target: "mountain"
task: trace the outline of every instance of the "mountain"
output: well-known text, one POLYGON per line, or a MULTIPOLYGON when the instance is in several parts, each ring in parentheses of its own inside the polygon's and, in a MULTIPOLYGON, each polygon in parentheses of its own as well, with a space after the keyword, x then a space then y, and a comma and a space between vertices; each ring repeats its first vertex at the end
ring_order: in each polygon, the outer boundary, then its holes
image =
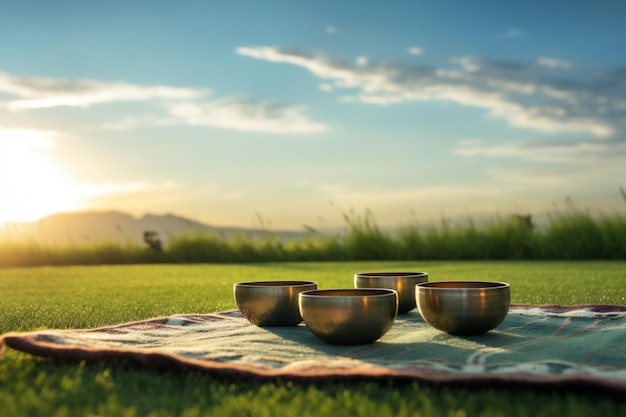
POLYGON ((144 244, 144 232, 156 232, 160 240, 165 244, 172 238, 177 236, 195 234, 216 234, 229 239, 234 236, 256 237, 269 236, 278 236, 283 240, 297 239, 311 232, 301 231, 280 231, 212 226, 191 219, 170 214, 159 215, 149 214, 137 218, 125 213, 114 211, 104 212, 78 212, 53 214, 34 222, 14 223, 0 225, 0 240, 11 239, 34 241, 50 244, 73 244, 96 243, 107 241, 123 243, 130 242, 138 244, 144 244))

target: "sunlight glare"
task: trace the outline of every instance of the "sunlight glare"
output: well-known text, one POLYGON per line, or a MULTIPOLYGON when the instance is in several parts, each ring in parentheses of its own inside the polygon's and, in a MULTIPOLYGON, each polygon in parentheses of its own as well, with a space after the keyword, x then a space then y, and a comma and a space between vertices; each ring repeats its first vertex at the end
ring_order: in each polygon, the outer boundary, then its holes
POLYGON ((22 129, 6 129, 0 128, 0 223, 32 221, 55 212, 62 211, 75 210, 79 208, 78 200, 72 191, 63 169, 46 156, 45 151, 55 146, 51 133, 42 131, 22 129))

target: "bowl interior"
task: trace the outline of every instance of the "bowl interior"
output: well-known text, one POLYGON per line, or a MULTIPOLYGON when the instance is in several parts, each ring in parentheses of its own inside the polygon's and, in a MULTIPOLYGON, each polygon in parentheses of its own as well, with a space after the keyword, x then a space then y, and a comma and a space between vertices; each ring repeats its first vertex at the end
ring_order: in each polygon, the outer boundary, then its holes
POLYGON ((371 272, 369 273, 359 273, 355 275, 358 277, 363 277, 374 278, 379 277, 383 278, 388 277, 414 277, 412 276, 419 277, 425 276, 429 275, 425 272, 371 272))
POLYGON ((442 290, 449 289, 464 289, 468 290, 475 289, 491 289, 504 288, 509 287, 508 283, 501 282, 463 281, 438 281, 434 282, 422 283, 416 285, 421 288, 442 289, 442 290))
POLYGON ((358 289, 334 289, 312 290, 301 293, 301 297, 312 297, 335 298, 360 298, 365 297, 388 296, 394 294, 396 291, 389 289, 365 288, 358 289))
POLYGON ((280 281, 260 281, 240 282, 235 284, 235 286, 240 287, 248 287, 252 288, 259 287, 291 287, 306 286, 315 285, 318 283, 311 281, 299 281, 295 280, 291 281, 287 280, 280 281))

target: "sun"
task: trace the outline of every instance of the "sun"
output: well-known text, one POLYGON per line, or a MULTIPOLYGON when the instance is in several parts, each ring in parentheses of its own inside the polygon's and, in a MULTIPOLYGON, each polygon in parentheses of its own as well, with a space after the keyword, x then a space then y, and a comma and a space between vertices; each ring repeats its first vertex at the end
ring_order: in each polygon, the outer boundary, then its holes
POLYGON ((61 211, 75 210, 80 208, 64 169, 53 161, 46 152, 55 146, 51 133, 36 130, 18 129, 0 129, 0 223, 33 221, 50 214, 61 211))

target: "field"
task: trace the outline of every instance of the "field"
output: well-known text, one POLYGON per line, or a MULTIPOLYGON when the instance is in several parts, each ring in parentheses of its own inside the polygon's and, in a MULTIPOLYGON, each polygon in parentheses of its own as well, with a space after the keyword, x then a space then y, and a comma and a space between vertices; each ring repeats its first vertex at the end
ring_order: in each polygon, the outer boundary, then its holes
MULTIPOLYGON (((0 361, 0 409, 3 416, 275 416, 279 415, 320 416, 354 415, 359 416, 557 416, 626 415, 626 403, 599 392, 565 392, 516 388, 471 389, 456 387, 439 387, 422 384, 334 383, 316 385, 278 381, 262 383, 237 379, 217 378, 195 372, 158 372, 121 364, 107 366, 51 362, 8 350, 0 361)), ((46 328, 86 328, 178 313, 204 313, 233 309, 232 284, 243 280, 298 279, 316 280, 321 288, 351 287, 353 273, 380 270, 417 270, 430 272, 430 280, 472 279, 505 281, 511 283, 513 303, 567 305, 597 303, 626 305, 626 261, 521 262, 505 261, 441 262, 330 262, 188 265, 157 265, 0 268, 0 333, 46 328)))
POLYGON ((372 213, 367 211, 362 215, 352 212, 342 213, 345 223, 343 230, 330 233, 312 232, 297 239, 285 240, 270 231, 262 237, 239 235, 228 237, 210 233, 193 233, 174 236, 162 250, 152 250, 145 246, 117 241, 101 241, 87 244, 47 245, 37 240, 0 239, 0 267, 58 265, 146 264, 165 263, 239 263, 262 262, 341 261, 399 260, 412 261, 441 260, 626 260, 626 214, 621 212, 610 215, 594 215, 571 206, 568 210, 549 212, 547 224, 535 225, 530 216, 513 215, 499 217, 478 223, 471 219, 442 220, 440 224, 422 225, 417 223, 384 230, 378 226, 372 213))

